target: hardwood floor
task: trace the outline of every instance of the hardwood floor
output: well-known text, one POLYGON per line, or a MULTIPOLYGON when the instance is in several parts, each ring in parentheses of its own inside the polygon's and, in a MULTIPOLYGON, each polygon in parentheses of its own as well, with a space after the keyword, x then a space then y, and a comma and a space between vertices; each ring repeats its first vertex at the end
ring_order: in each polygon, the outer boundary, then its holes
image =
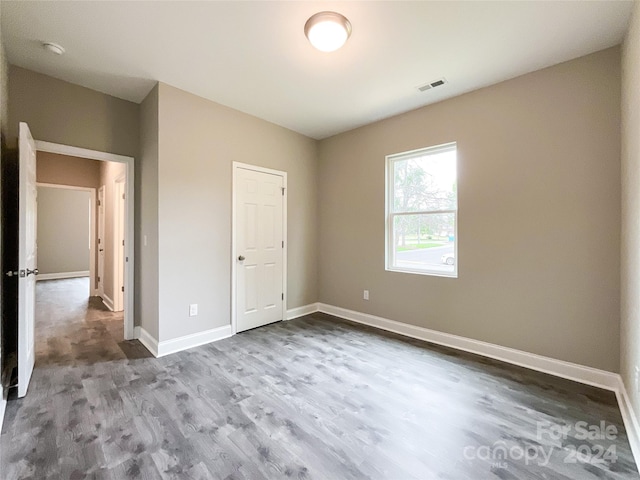
POLYGON ((122 342, 122 317, 109 312, 100 304, 79 294, 83 280, 63 280, 38 283, 37 364, 27 398, 10 401, 0 441, 0 477, 4 479, 126 479, 364 479, 555 479, 560 480, 639 479, 614 394, 554 377, 366 328, 320 314, 248 331, 225 340, 154 360, 137 341, 122 342), (582 427, 608 426, 608 438, 581 439, 582 427), (557 434, 562 426, 568 429, 566 437, 557 434))

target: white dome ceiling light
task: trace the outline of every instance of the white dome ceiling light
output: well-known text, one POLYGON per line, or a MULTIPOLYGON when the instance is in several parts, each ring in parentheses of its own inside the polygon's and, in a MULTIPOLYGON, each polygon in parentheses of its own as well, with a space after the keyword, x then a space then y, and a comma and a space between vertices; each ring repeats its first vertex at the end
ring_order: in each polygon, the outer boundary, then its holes
POLYGON ((345 43, 351 34, 352 29, 351 24, 347 18, 336 12, 324 11, 316 14, 309 18, 305 24, 304 31, 311 44, 317 49, 324 52, 332 52, 342 47, 345 43))
POLYGON ((43 42, 42 44, 43 48, 49 52, 57 55, 61 55, 65 53, 65 49, 60 45, 55 43, 49 42, 43 42))

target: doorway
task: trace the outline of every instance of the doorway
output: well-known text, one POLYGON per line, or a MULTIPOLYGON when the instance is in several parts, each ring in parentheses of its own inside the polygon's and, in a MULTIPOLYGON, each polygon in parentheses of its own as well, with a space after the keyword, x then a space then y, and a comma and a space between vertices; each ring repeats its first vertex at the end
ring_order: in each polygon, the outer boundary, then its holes
MULTIPOLYGON (((35 308, 36 285, 35 277, 40 272, 36 266, 37 253, 37 177, 36 156, 40 152, 72 158, 96 161, 101 165, 118 165, 118 175, 111 175, 111 192, 115 191, 116 185, 114 179, 120 176, 123 180, 118 188, 126 190, 118 217, 122 223, 117 229, 128 239, 123 246, 120 258, 124 258, 124 265, 120 267, 122 280, 111 274, 112 288, 117 281, 125 289, 120 297, 124 312, 120 316, 120 329, 125 340, 134 339, 133 312, 134 239, 133 218, 133 194, 134 158, 34 140, 26 123, 20 123, 19 148, 15 155, 3 157, 3 222, 3 273, 12 280, 3 281, 3 301, 8 307, 4 312, 13 311, 15 316, 3 318, 3 324, 11 323, 11 337, 16 339, 12 352, 3 348, 3 359, 13 356, 17 360, 11 369, 17 373, 15 383, 11 374, 11 385, 16 386, 19 398, 26 394, 35 362, 35 319, 38 312, 35 308)), ((86 265, 82 269, 69 272, 65 280, 54 280, 58 282, 73 282, 86 285, 75 291, 87 290, 91 294, 96 286, 93 275, 85 271, 86 265), (75 282, 79 273, 83 274, 80 283, 75 282)), ((105 257, 102 268, 105 272, 105 278, 101 280, 102 290, 107 290, 109 278, 105 257)), ((108 239, 108 211, 105 212, 104 242, 108 239)), ((91 244, 86 244, 78 250, 91 250, 91 244)), ((58 341, 61 336, 53 336, 53 342, 58 341)), ((107 199, 109 190, 105 189, 103 193, 107 199)), ((95 256, 91 255, 92 270, 95 256)), ((110 247, 116 253, 115 244, 110 247)), ((90 211, 90 205, 84 205, 90 211)), ((91 298, 87 294, 85 301, 91 298)), ((59 350, 54 349, 55 356, 59 350)))
POLYGON ((134 339, 133 310, 134 238, 134 207, 132 199, 134 198, 134 159, 130 157, 36 140, 35 144, 37 152, 44 152, 78 158, 99 161, 102 169, 100 185, 97 191, 97 206, 96 211, 97 235, 95 260, 97 272, 92 277, 91 285, 92 293, 100 296, 105 306, 111 311, 123 311, 124 323, 124 340, 134 339), (117 196, 121 197, 119 201, 115 201, 117 196), (115 237, 122 237, 119 242, 115 237), (126 240, 122 246, 122 238, 126 240))
POLYGON ((287 254, 286 236, 287 228, 287 176, 285 172, 234 162, 233 166, 232 285, 232 325, 234 333, 240 332, 283 320, 286 309, 286 276, 287 254))

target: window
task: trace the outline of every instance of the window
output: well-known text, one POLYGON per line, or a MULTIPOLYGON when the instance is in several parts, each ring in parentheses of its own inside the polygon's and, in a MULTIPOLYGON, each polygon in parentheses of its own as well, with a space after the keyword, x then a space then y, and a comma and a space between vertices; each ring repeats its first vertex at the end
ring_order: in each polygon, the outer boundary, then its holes
POLYGON ((455 142, 449 144, 387 156, 387 183, 386 266, 387 270, 442 276, 457 277, 458 266, 457 249, 457 159, 455 142))

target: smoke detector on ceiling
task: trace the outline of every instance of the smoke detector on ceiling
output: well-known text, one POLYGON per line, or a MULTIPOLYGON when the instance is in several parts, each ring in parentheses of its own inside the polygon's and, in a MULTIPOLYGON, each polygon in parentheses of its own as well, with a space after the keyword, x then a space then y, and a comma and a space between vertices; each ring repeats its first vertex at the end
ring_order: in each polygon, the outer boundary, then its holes
POLYGON ((447 83, 447 81, 444 77, 439 79, 423 85, 417 87, 417 89, 421 92, 423 92, 429 90, 433 88, 439 87, 447 83))
POLYGON ((51 53, 58 55, 62 55, 65 53, 65 49, 60 45, 52 42, 43 42, 42 45, 45 50, 51 53))

